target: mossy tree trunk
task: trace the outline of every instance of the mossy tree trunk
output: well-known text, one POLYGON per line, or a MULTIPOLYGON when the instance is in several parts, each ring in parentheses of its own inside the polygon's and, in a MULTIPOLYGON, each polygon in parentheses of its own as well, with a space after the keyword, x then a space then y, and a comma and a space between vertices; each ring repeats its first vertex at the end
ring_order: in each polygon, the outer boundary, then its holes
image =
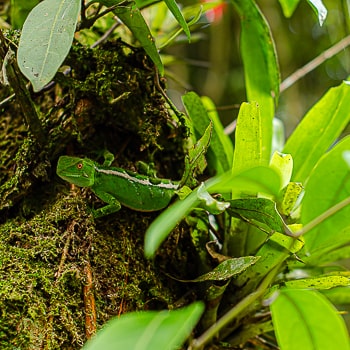
MULTIPOLYGON (((114 165, 136 171, 137 160, 153 164, 158 176, 176 179, 181 177, 183 158, 183 142, 186 131, 179 120, 174 120, 155 82, 157 78, 151 64, 142 51, 133 50, 118 41, 93 50, 74 45, 66 62, 72 70, 67 74, 57 73, 53 86, 32 96, 47 138, 43 144, 35 139, 24 122, 19 96, 2 104, 0 131, 1 148, 0 225, 0 270, 1 277, 0 300, 0 348, 5 349, 79 349, 96 330, 110 318, 133 310, 170 308, 184 294, 184 285, 166 277, 161 271, 166 269, 175 275, 185 275, 180 270, 188 271, 186 252, 190 246, 187 239, 178 240, 179 236, 186 237, 186 230, 180 227, 163 247, 155 262, 146 261, 143 255, 143 238, 146 228, 158 213, 139 213, 123 208, 117 213, 95 221, 90 214, 89 207, 100 205, 99 200, 87 189, 75 188, 61 181, 54 173, 58 156, 65 154, 90 157, 98 161, 106 148, 116 156, 114 165), (180 241, 183 246, 176 245, 180 241)), ((2 101, 13 92, 12 87, 3 87, 1 91, 2 101)))

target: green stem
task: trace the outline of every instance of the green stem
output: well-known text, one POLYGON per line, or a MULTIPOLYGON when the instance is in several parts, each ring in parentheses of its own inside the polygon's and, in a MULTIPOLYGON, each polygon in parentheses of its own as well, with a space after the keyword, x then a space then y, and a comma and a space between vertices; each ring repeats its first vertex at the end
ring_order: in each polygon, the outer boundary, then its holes
POLYGON ((318 225, 345 207, 350 204, 350 197, 347 197, 347 198, 333 206, 317 217, 304 226, 303 228, 294 234, 293 233, 293 237, 299 237, 305 234, 313 229, 318 225))
POLYGON ((273 280, 280 267, 281 263, 273 268, 266 276, 258 287, 256 291, 248 295, 237 304, 229 311, 224 315, 214 324, 209 328, 198 338, 193 340, 188 349, 189 350, 199 350, 203 348, 205 344, 206 344, 219 333, 219 331, 230 323, 244 310, 248 307, 256 300, 262 296, 273 280))

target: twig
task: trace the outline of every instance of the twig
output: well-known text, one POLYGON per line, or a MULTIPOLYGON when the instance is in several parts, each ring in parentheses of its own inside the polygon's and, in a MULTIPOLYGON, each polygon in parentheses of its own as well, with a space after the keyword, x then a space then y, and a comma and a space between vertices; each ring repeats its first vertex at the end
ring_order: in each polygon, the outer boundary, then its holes
POLYGON ((343 50, 350 45, 350 34, 344 38, 336 44, 331 47, 323 52, 318 56, 308 63, 301 68, 296 71, 284 80, 280 85, 280 93, 283 92, 300 79, 323 63, 343 50))
POLYGON ((0 107, 1 107, 12 100, 15 96, 14 92, 13 94, 7 97, 1 101, 0 102, 0 107))
POLYGON ((97 326, 96 318, 97 318, 96 314, 96 310, 95 301, 93 290, 93 281, 91 267, 89 261, 86 261, 84 268, 84 271, 86 279, 86 283, 83 289, 84 298, 85 320, 85 334, 87 339, 90 339, 96 332, 97 326))
POLYGON ((90 48, 94 48, 102 43, 107 40, 107 39, 113 32, 121 23, 118 17, 114 16, 113 19, 115 19, 116 22, 96 41, 90 46, 90 48))
POLYGON ((229 135, 234 132, 235 129, 237 124, 237 119, 234 120, 229 124, 225 127, 224 132, 227 135, 229 135))
MULTIPOLYGON (((284 80, 280 85, 280 93, 284 92, 287 89, 294 84, 303 77, 319 66, 327 60, 331 58, 350 45, 350 35, 341 40, 337 43, 328 49, 323 52, 318 56, 305 65, 301 68, 297 70, 284 80)), ((233 133, 236 127, 236 120, 235 120, 228 125, 227 125, 225 129, 225 133, 229 135, 229 134, 233 133)))

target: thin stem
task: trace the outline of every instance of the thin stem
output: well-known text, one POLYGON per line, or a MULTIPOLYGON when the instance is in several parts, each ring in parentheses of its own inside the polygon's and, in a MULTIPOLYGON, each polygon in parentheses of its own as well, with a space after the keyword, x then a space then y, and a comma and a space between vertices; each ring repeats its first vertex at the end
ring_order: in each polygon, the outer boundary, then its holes
POLYGON ((300 79, 306 75, 326 61, 340 52, 350 45, 350 35, 347 36, 340 41, 328 49, 323 52, 318 56, 286 78, 280 85, 280 92, 283 92, 300 79))
POLYGON ((203 348, 208 342, 218 334, 220 330, 230 323, 244 310, 265 293, 266 290, 269 286, 275 277, 279 269, 282 262, 275 266, 266 276, 263 280, 258 287, 256 291, 248 295, 237 304, 229 311, 224 315, 214 324, 209 328, 198 338, 193 340, 188 349, 189 350, 199 350, 203 348))
POLYGON ((294 234, 293 233, 293 237, 299 237, 305 234, 313 229, 318 225, 339 211, 345 207, 350 204, 350 197, 347 197, 347 198, 333 206, 317 217, 304 226, 303 228, 294 234))
POLYGON ((108 39, 108 38, 113 32, 121 23, 118 17, 114 16, 114 20, 116 21, 99 39, 90 46, 90 48, 94 48, 96 47, 108 39))
POLYGON ((4 105, 12 100, 15 96, 14 92, 13 94, 12 94, 0 102, 0 108, 4 105))

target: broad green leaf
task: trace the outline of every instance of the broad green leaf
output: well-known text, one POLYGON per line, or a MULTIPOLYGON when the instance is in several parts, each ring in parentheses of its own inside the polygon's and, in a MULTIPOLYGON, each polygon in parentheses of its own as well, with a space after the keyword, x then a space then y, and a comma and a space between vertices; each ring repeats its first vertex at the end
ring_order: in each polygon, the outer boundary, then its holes
POLYGON ((287 186, 290 181, 292 175, 293 167, 293 159, 291 155, 289 154, 285 154, 277 151, 273 153, 270 163, 270 167, 274 169, 276 172, 280 174, 282 186, 283 187, 287 186))
POLYGON ((118 7, 113 11, 121 20, 131 31, 137 40, 138 40, 145 51, 150 57, 158 69, 162 76, 164 72, 164 68, 157 49, 154 40, 146 23, 139 9, 134 5, 128 6, 122 6, 118 7))
POLYGON ((240 171, 249 169, 257 166, 266 165, 269 163, 271 146, 271 138, 266 138, 267 135, 270 136, 270 127, 260 113, 260 108, 256 102, 252 102, 250 103, 242 103, 240 109, 237 122, 235 137, 235 146, 233 164, 234 171, 240 171))
POLYGON ((29 13, 39 2, 39 0, 25 0, 27 1, 19 0, 11 0, 10 12, 11 24, 12 28, 14 29, 18 29, 22 28, 23 24, 29 13))
MULTIPOLYGON (((305 187, 305 193, 302 204, 301 215, 301 221, 303 225, 308 223, 326 211, 326 210, 350 196, 350 170, 343 158, 343 152, 350 149, 350 135, 341 141, 325 155, 321 159, 312 172, 305 187)), ((311 255, 313 251, 326 242, 331 240, 336 234, 336 232, 341 231, 350 225, 349 219, 350 215, 350 206, 347 206, 321 223, 311 231, 305 234, 305 248, 311 255)))
MULTIPOLYGON (((330 251, 326 254, 322 254, 318 260, 314 259, 308 259, 302 260, 306 263, 310 263, 310 261, 316 261, 315 264, 319 264, 318 265, 326 263, 332 263, 345 259, 349 259, 350 257, 350 245, 345 246, 334 249, 330 251)), ((347 245, 349 242, 348 240, 347 245)))
POLYGON ((159 215, 151 224, 148 228, 145 235, 144 251, 146 258, 152 258, 158 248, 161 244, 175 227, 177 223, 181 221, 199 202, 198 196, 197 195, 198 189, 189 194, 183 201, 178 200, 159 215))
MULTIPOLYGON (((300 257, 302 261, 306 264, 312 265, 316 265, 328 263, 348 258, 350 257, 350 226, 349 226, 342 230, 334 230, 327 240, 320 242, 314 247, 310 251, 307 249, 303 249, 300 253, 300 257)), ((306 240, 307 242, 307 235, 306 240)))
POLYGON ((232 173, 230 171, 210 179, 205 184, 209 193, 226 193, 232 190, 232 198, 241 198, 242 193, 255 196, 259 193, 263 193, 269 196, 277 197, 279 193, 280 183, 280 178, 274 170, 268 167, 258 166, 241 172, 235 171, 232 173))
POLYGON ((98 2, 108 7, 110 7, 119 4, 113 11, 114 14, 127 26, 149 56, 155 64, 161 75, 163 75, 164 71, 163 63, 160 58, 158 50, 155 44, 154 38, 152 36, 148 26, 139 9, 136 5, 134 1, 129 1, 125 5, 123 0, 98 0, 98 2))
POLYGON ((329 290, 325 290, 321 293, 326 296, 333 304, 339 304, 337 305, 344 304, 350 304, 350 287, 337 287, 329 290))
POLYGON ((164 0, 165 3, 183 29, 188 39, 189 41, 190 39, 190 33, 187 22, 185 20, 175 0, 164 0))
MULTIPOLYGON (((229 157, 231 156, 231 153, 227 154, 225 151, 225 147, 229 147, 223 135, 219 135, 224 131, 222 127, 220 128, 218 120, 213 123, 214 127, 212 135, 211 142, 207 155, 208 163, 211 164, 210 169, 216 169, 218 174, 220 174, 230 169, 230 165, 232 161, 229 157)), ((201 98, 194 92, 189 92, 182 97, 182 99, 186 110, 191 120, 197 136, 203 134, 210 121, 209 115, 205 106, 201 98)), ((209 103, 207 99, 205 103, 209 103)))
POLYGON ((145 237, 145 256, 149 258, 153 256, 160 245, 180 221, 194 208, 199 205, 201 200, 200 196, 200 192, 217 193, 227 193, 234 190, 234 196, 240 197, 241 193, 250 193, 255 195, 260 192, 273 196, 277 196, 279 192, 280 184, 279 176, 271 168, 265 167, 256 167, 235 175, 230 171, 212 178, 194 190, 183 200, 178 200, 159 215, 156 220, 152 222, 147 231, 145 237))
POLYGON ((288 18, 291 17, 300 1, 301 0, 279 0, 281 6, 283 11, 284 16, 288 18))
POLYGON ((271 152, 272 134, 272 123, 275 112, 274 106, 278 103, 280 79, 276 52, 273 39, 267 22, 256 4, 254 0, 232 0, 241 18, 241 38, 240 43, 242 59, 243 59, 247 98, 249 102, 256 101, 259 105, 264 131, 262 142, 263 154, 264 157, 270 157, 271 152))
POLYGON ((283 221, 276 209, 276 203, 268 199, 264 198, 246 198, 242 199, 229 200, 230 206, 227 210, 228 214, 246 221, 265 225, 269 229, 271 234, 276 231, 283 233, 285 228, 283 222, 283 221))
POLYGON ((255 255, 261 258, 243 274, 238 276, 233 282, 238 289, 237 294, 237 298, 243 297, 252 291, 256 289, 263 277, 276 266, 287 259, 291 255, 298 252, 303 247, 303 242, 280 233, 276 232, 264 243, 255 255))
POLYGON ((318 17, 319 22, 320 26, 322 26, 327 16, 327 10, 322 1, 320 0, 307 0, 310 5, 318 17))
POLYGON ((52 79, 63 62, 69 51, 72 43, 81 5, 81 0, 45 0, 37 5, 30 13, 24 24, 19 44, 17 55, 18 64, 21 71, 32 83, 34 91, 39 91, 52 79))
POLYGON ((181 309, 170 311, 164 311, 156 312, 152 311, 144 312, 135 312, 123 315, 119 318, 115 318, 108 322, 83 348, 83 350, 104 350, 127 349, 139 350, 162 349, 166 350, 177 349, 181 346, 189 335, 199 319, 204 310, 203 304, 198 302, 181 309))
POLYGON ((285 286, 289 288, 306 289, 328 289, 341 286, 350 286, 350 281, 348 277, 343 276, 339 276, 322 276, 310 278, 305 278, 288 281, 285 282, 285 286))
POLYGON ((221 281, 229 279, 243 272, 252 265, 258 261, 260 257, 250 256, 235 258, 225 260, 216 267, 211 271, 196 278, 191 280, 179 280, 185 282, 194 282, 217 281, 221 281))
POLYGON ((294 167, 292 179, 294 181, 304 183, 309 176, 311 171, 319 160, 322 155, 327 151, 339 136, 350 120, 350 86, 344 83, 337 87, 332 88, 312 107, 289 138, 284 148, 283 153, 288 153, 292 155, 294 162, 294 167))
POLYGON ((307 349, 322 350, 337 349, 348 350, 350 349, 347 329, 343 320, 334 307, 323 295, 317 292, 309 290, 287 289, 282 289, 270 307, 276 336, 281 350, 296 350, 307 349))

